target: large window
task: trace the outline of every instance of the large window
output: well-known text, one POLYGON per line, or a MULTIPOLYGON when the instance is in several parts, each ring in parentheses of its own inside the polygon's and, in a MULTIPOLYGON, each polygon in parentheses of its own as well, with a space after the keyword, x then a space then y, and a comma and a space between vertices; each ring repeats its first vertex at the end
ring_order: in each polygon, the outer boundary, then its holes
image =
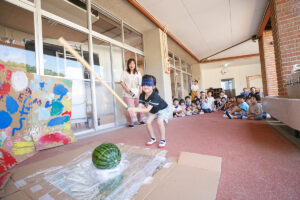
POLYGON ((142 34, 141 34, 128 25, 126 24, 124 24, 124 42, 129 45, 140 50, 143 50, 143 41, 142 34))
POLYGON ((170 74, 171 84, 172 94, 172 98, 180 98, 178 99, 184 98, 184 97, 189 95, 191 87, 192 78, 191 73, 191 66, 183 60, 178 57, 171 52, 168 53, 168 54, 170 61, 170 74))
MULTIPOLYGON (((60 17, 70 21, 84 27, 87 27, 87 10, 85 0, 41 0, 41 8, 45 10, 60 17)), ((94 20, 98 17, 93 14, 92 15, 92 20, 94 20)))
POLYGON ((91 3, 91 10, 87 10, 89 1, 83 0, 41 0, 41 7, 39 7, 38 1, 30 0, 22 0, 9 3, 5 1, 0 1, 0 64, 10 67, 36 74, 65 79, 72 80, 72 105, 71 127, 74 132, 79 132, 94 129, 105 128, 123 123, 125 119, 124 113, 124 109, 99 81, 92 79, 90 73, 65 49, 58 43, 57 38, 62 37, 88 62, 93 59, 94 69, 97 74, 111 87, 121 96, 123 92, 120 82, 121 73, 123 72, 128 58, 133 58, 136 60, 138 69, 143 76, 145 67, 143 52, 143 40, 142 35, 133 28, 110 14, 95 4, 97 2, 91 3), (89 21, 88 15, 90 14, 91 20, 89 21), (36 38, 42 38, 36 42, 36 38), (92 37, 92 43, 88 40, 92 37), (93 56, 89 56, 92 52, 93 56))
POLYGON ((32 73, 36 73, 35 52, 33 13, 11 4, 0 0, 0 64, 14 69, 21 70, 32 73))
POLYGON ((121 21, 113 17, 104 11, 97 7, 98 6, 93 5, 92 7, 94 12, 97 16, 97 17, 92 19, 92 29, 97 32, 111 38, 120 42, 122 41, 122 34, 121 21))
POLYGON ((43 58, 44 64, 44 74, 47 75, 65 77, 63 78, 71 79, 73 83, 72 88, 72 107, 71 126, 73 131, 76 132, 88 129, 94 127, 93 122, 93 114, 91 92, 91 85, 89 72, 67 51, 58 43, 57 38, 62 35, 74 49, 83 57, 88 61, 89 56, 87 42, 88 36, 85 34, 67 27, 58 23, 43 17, 42 20, 43 26, 43 50, 44 54, 43 58))

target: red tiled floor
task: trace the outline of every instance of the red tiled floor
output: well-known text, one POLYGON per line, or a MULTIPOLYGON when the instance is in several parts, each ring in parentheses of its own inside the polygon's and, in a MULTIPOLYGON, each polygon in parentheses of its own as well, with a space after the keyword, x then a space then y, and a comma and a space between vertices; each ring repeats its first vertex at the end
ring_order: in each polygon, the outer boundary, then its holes
MULTIPOLYGON (((238 199, 257 200, 280 199, 284 200, 291 199, 300 199, 300 151, 294 146, 282 137, 264 121, 234 120, 230 120, 222 117, 220 113, 208 114, 175 119, 171 120, 167 126, 167 148, 169 157, 178 156, 181 151, 192 152, 222 157, 222 172, 218 190, 217 199, 223 199, 227 200, 231 199, 240 200, 238 199)), ((148 137, 145 126, 137 126, 133 129, 123 128, 115 131, 80 140, 76 143, 43 151, 31 158, 21 163, 21 166, 52 156, 58 153, 62 153, 97 140, 101 143, 106 142, 118 143, 122 142, 131 145, 143 146, 148 137)))

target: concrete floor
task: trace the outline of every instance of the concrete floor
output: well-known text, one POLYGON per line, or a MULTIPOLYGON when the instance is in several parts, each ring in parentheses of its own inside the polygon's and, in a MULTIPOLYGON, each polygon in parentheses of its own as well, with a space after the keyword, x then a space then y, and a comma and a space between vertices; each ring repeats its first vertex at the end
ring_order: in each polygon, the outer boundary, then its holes
MULTIPOLYGON (((168 157, 178 157, 181 151, 191 152, 222 157, 222 171, 217 195, 217 199, 233 199, 237 200, 241 199, 254 200, 282 199, 283 200, 300 199, 300 151, 297 147, 282 136, 265 121, 235 120, 231 120, 222 117, 222 113, 208 114, 172 119, 166 127, 168 157)), ((48 158, 57 154, 72 150, 95 141, 99 141, 99 145, 104 142, 123 143, 131 145, 144 146, 144 142, 149 139, 145 126, 136 126, 134 129, 122 128, 98 135, 81 139, 72 144, 42 151, 31 158, 21 163, 18 167, 41 160, 48 158)), ((150 148, 157 148, 157 146, 153 146, 150 148)))

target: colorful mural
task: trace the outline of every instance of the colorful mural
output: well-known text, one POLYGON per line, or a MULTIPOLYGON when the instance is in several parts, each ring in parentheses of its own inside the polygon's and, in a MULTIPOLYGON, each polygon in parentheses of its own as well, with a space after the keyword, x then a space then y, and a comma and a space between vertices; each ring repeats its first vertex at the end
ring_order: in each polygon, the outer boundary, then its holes
POLYGON ((38 150, 49 148, 74 142, 75 138, 71 130, 71 126, 70 122, 71 116, 71 97, 72 81, 64 79, 57 79, 28 73, 21 71, 17 71, 0 64, 0 154, 0 173, 31 156, 38 150))

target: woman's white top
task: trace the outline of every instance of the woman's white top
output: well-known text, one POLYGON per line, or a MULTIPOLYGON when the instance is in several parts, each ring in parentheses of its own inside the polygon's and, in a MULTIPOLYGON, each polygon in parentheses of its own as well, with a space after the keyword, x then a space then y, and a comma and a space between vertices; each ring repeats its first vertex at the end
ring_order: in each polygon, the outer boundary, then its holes
MULTIPOLYGON (((127 71, 123 71, 120 81, 124 83, 130 91, 136 95, 132 98, 137 98, 139 97, 139 87, 141 86, 142 78, 141 74, 138 72, 134 74, 129 74, 127 71)), ((133 97, 124 90, 123 91, 123 96, 131 98, 133 97)))

